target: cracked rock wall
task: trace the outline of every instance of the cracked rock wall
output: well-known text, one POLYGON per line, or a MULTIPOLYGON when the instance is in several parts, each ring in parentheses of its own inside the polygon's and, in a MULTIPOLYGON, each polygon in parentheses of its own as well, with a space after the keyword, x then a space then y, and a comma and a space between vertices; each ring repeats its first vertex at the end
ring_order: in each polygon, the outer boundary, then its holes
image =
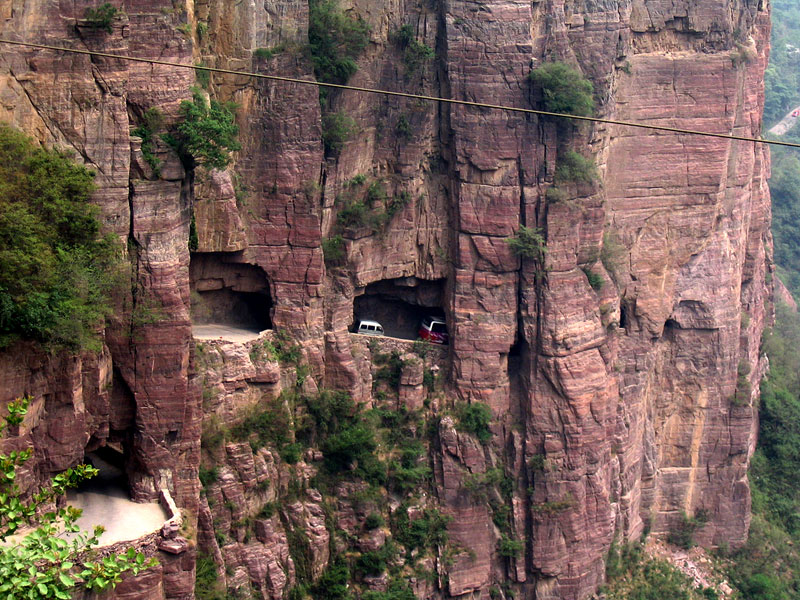
MULTIPOLYGON (((214 370, 191 351, 188 235, 193 209, 200 251, 263 268, 268 280, 272 324, 300 342, 310 373, 305 386, 347 389, 359 401, 372 402, 370 368, 347 330, 354 318, 353 304, 369 284, 390 279, 412 289, 421 282, 438 282, 452 339, 443 367, 446 394, 426 408, 432 415, 458 401, 483 402, 493 410, 493 441, 485 448, 443 419, 428 455, 434 474, 430 497, 452 519, 449 536, 463 549, 434 582, 414 587, 420 597, 452 597, 509 588, 535 599, 586 599, 603 580, 604 556, 615 534, 634 539, 646 528, 663 535, 684 511, 710 514, 697 539, 704 544, 740 544, 747 534, 749 516, 748 461, 754 445, 757 384, 764 371, 758 340, 770 316, 771 253, 767 150, 753 144, 604 125, 574 126, 516 114, 345 92, 335 93, 330 106, 355 118, 359 129, 336 156, 323 152, 320 106, 315 88, 214 73, 209 90, 219 100, 236 102, 242 149, 225 172, 187 172, 166 146, 158 144, 161 174, 151 172, 131 131, 150 107, 160 108, 170 126, 196 81, 189 70, 3 46, 0 56, 0 116, 45 143, 66 147, 99 173, 96 199, 108 228, 127 241, 136 283, 105 332, 106 348, 99 356, 49 357, 25 345, 0 357, 4 402, 27 391, 38 398, 25 427, 39 453, 29 481, 79 461, 85 448, 113 440, 126 446, 133 495, 145 501, 167 486, 180 506, 199 518, 198 543, 232 568, 235 586, 257 581, 260 598, 282 598, 296 575, 279 518, 258 520, 255 539, 218 548, 213 530, 223 527, 199 493, 201 401, 198 382, 214 370), (516 559, 498 555, 499 532, 486 506, 464 495, 464 478, 498 466, 513 478, 511 533, 526 544, 516 559), (405 202, 378 227, 338 227, 337 216, 356 176, 362 176, 405 202), (593 157, 600 172, 598 182, 566 185, 567 199, 547 202, 556 164, 568 149, 593 157), (504 240, 522 225, 541 228, 548 246, 543 264, 517 258, 504 240), (341 233, 345 258, 325 265, 321 241, 341 233), (736 383, 745 364, 751 392, 736 383)), ((746 0, 669 3, 641 0, 584 4, 567 2, 359 0, 341 3, 371 25, 370 40, 350 84, 534 108, 541 97, 526 78, 531 69, 546 60, 565 60, 593 82, 599 116, 746 136, 759 136, 769 25, 767 3, 746 0), (406 24, 435 57, 411 66, 394 33, 406 24)), ((259 4, 198 0, 186 4, 127 1, 110 34, 87 27, 80 20, 90 3, 36 2, 0 2, 3 37, 312 79, 313 69, 306 53, 308 4, 295 0, 259 4), (265 59, 256 48, 282 48, 265 59)), ((241 505, 275 498, 257 487, 262 478, 283 482, 288 472, 271 453, 244 446, 225 447, 217 501, 241 505)), ((243 349, 231 349, 215 414, 224 420, 262 394, 275 397, 288 376, 275 365, 250 364, 243 349)), ((192 598, 194 552, 192 548, 134 586, 125 598, 192 598)), ((320 496, 313 490, 286 508, 286 519, 312 536, 315 574, 330 560, 320 496)), ((417 403, 415 376, 408 373, 405 399, 417 403)), ((354 518, 345 503, 339 509, 342 528, 354 518)))

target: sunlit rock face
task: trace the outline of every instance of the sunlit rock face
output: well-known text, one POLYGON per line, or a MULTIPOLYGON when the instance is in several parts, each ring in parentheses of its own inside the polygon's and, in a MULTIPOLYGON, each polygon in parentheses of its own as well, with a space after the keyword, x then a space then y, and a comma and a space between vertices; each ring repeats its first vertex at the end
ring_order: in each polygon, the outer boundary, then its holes
MULTIPOLYGON (((757 144, 608 125, 571 125, 529 115, 349 92, 334 92, 330 107, 355 119, 358 128, 337 155, 325 154, 316 88, 214 73, 209 89, 213 98, 235 102, 242 149, 224 172, 188 168, 162 141, 155 141, 160 173, 154 173, 132 131, 152 106, 163 112, 165 130, 174 125, 196 79, 193 70, 5 46, 0 73, 0 116, 44 143, 62 145, 98 172, 96 200, 108 229, 121 237, 131 261, 133 286, 120 292, 102 353, 52 357, 23 344, 0 356, 0 391, 3 402, 27 392, 36 398, 19 438, 38 451, 25 485, 74 464, 96 448, 112 444, 124 450, 130 493, 138 501, 154 500, 167 487, 198 533, 184 553, 162 556, 162 567, 117 589, 120 599, 192 598, 195 543, 220 564, 225 584, 261 598, 284 598, 298 577, 286 530, 307 532, 313 577, 328 566, 331 543, 325 512, 332 506, 337 527, 357 532, 367 515, 347 502, 353 489, 315 490, 289 500, 289 482, 313 480, 315 449, 290 466, 274 451, 231 442, 205 455, 218 466, 218 478, 200 498, 201 422, 231 425, 247 407, 273 400, 297 382, 295 368, 260 353, 258 341, 211 340, 195 351, 191 334, 192 301, 221 289, 247 308, 250 328, 282 330, 302 346, 305 394, 325 387, 348 390, 358 401, 374 405, 372 350, 348 329, 369 307, 413 332, 412 314, 444 315, 451 342, 436 353, 443 394, 423 403, 422 371, 408 362, 397 397, 430 416, 445 415, 456 401, 484 402, 493 410, 492 441, 484 447, 445 416, 426 447, 433 476, 425 501, 452 517, 448 535, 463 552, 428 560, 437 577, 413 584, 419 597, 444 598, 511 588, 528 599, 586 599, 603 580, 604 557, 613 538, 665 533, 685 513, 707 512, 709 520, 695 538, 704 545, 741 544, 747 536, 750 502, 746 471, 754 443, 761 332, 770 318, 771 249, 767 151, 757 144), (465 492, 466 478, 499 466, 513 479, 508 535, 526 542, 516 558, 501 556, 490 508, 465 492), (336 214, 375 182, 384 198, 402 198, 392 214, 370 225, 341 227, 336 214), (561 184, 565 198, 547 197, 559 161, 570 149, 593 158, 599 173, 595 182, 561 184), (548 246, 543 261, 519 260, 505 240, 522 226, 540 228, 548 246), (344 257, 324 262, 322 241, 342 234, 344 257), (192 215, 198 241, 194 264, 212 265, 191 278, 189 241, 192 215), (280 515, 256 517, 265 501, 281 504, 280 515), (250 517, 254 533, 246 536, 239 524, 250 517)), ((558 1, 357 2, 341 4, 363 17, 372 29, 351 84, 511 106, 541 107, 541 94, 526 76, 549 59, 571 63, 592 82, 599 117, 746 136, 759 135, 769 23, 766 3, 608 1, 584 10, 558 1), (436 56, 409 63, 395 33, 405 24, 436 56)), ((127 2, 109 34, 82 21, 87 5, 35 1, 3 7, 2 37, 181 62, 312 79, 313 67, 305 51, 309 8, 306 2, 238 3, 208 0, 174 8, 137 0, 127 2), (268 58, 253 56, 257 48, 282 48, 268 58)), ((209 309, 221 321, 242 325, 217 299, 209 309)), ((390 348, 411 357, 411 344, 393 341, 390 348)), ((359 542, 367 548, 383 543, 376 532, 359 542)))

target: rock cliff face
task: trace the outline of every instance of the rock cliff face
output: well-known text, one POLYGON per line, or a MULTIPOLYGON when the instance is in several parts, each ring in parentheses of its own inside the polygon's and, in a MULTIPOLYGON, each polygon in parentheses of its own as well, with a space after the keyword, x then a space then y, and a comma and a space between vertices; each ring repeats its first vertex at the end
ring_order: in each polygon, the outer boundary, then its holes
MULTIPOLYGON (((256 598, 284 598, 295 584, 318 579, 338 552, 377 552, 395 527, 364 527, 370 513, 428 523, 434 514, 449 516, 448 543, 406 552, 429 576, 405 575, 419 597, 487 596, 586 599, 603 580, 605 554, 614 538, 666 533, 685 513, 709 515, 695 539, 704 544, 741 544, 747 536, 750 504, 746 473, 755 438, 757 384, 765 369, 759 337, 771 314, 771 248, 767 150, 751 143, 602 125, 581 126, 504 112, 347 92, 332 92, 328 109, 354 118, 358 129, 337 153, 325 152, 317 91, 312 87, 213 73, 208 89, 215 99, 236 102, 242 148, 227 171, 186 170, 165 143, 155 142, 161 172, 154 172, 131 131, 154 106, 173 127, 196 79, 192 70, 4 46, 0 68, 0 116, 43 142, 69 148, 98 174, 97 200, 108 228, 126 241, 135 285, 119 294, 119 312, 106 329, 103 353, 52 357, 24 345, 0 355, 1 401, 29 392, 36 400, 20 437, 38 450, 26 483, 74 464, 88 451, 109 443, 123 447, 133 498, 146 501, 168 488, 196 532, 197 545, 218 564, 221 583, 256 598), (276 447, 221 436, 257 407, 294 411, 286 393, 316 394, 326 388, 345 390, 367 407, 406 406, 428 419, 423 462, 431 469, 422 496, 395 492, 381 505, 358 479, 323 486, 321 452, 312 442, 295 457, 276 447), (452 344, 421 361, 406 342, 367 343, 347 331, 354 318, 378 309, 407 325, 426 312, 446 315, 452 344), (275 332, 254 342, 192 343, 190 307, 204 303, 224 312, 224 294, 236 294, 244 312, 253 293, 275 332), (593 183, 563 185, 567 198, 547 197, 558 161, 571 149, 593 158, 601 176, 593 183), (466 402, 487 404, 491 411, 491 440, 483 445, 451 416, 466 402), (542 262, 517 258, 505 240, 522 226, 541 228, 548 248, 542 262), (386 389, 380 365, 394 348, 402 364, 395 386, 386 389), (336 216, 357 202, 372 217, 359 223, 336 216), (322 257, 326 239, 337 240, 344 255, 322 257), (187 245, 192 218, 198 234, 196 254, 187 245), (202 456, 206 478, 202 496, 198 476, 202 456)), ((769 36, 768 4, 755 1, 609 2, 590 5, 502 0, 420 2, 359 0, 341 6, 370 24, 370 40, 350 84, 499 104, 538 108, 541 94, 526 77, 538 64, 555 59, 576 66, 593 84, 597 111, 602 117, 758 137, 769 36)), ((108 34, 82 20, 88 2, 0 2, 2 37, 224 68, 314 78, 306 50, 310 6, 297 0, 264 3, 127 1, 108 34)), ((193 598, 195 544, 183 553, 163 556, 157 571, 123 584, 119 598, 193 598)), ((387 589, 386 573, 369 573, 353 589, 387 589)))

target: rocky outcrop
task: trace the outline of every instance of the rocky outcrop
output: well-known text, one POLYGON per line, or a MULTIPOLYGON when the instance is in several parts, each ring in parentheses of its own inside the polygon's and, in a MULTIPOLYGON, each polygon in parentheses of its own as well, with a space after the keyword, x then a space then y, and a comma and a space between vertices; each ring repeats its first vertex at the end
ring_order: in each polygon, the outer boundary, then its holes
MULTIPOLYGON (((85 453, 109 442, 124 448, 133 498, 147 501, 166 488, 198 527, 197 544, 218 563, 220 584, 260 598, 282 598, 297 581, 319 577, 335 554, 377 552, 391 536, 391 526, 365 529, 370 513, 425 520, 433 509, 448 517, 449 541, 434 551, 409 550, 427 576, 413 575, 413 590, 425 597, 520 593, 534 598, 585 598, 603 581, 605 553, 615 535, 632 540, 646 528, 661 536, 686 513, 706 512, 710 518, 695 539, 706 545, 743 543, 748 531, 749 499, 746 471, 755 440, 757 385, 766 367, 760 353, 760 334, 771 317, 768 153, 752 143, 651 131, 607 124, 578 126, 528 115, 334 91, 325 110, 350 115, 359 127, 338 153, 325 153, 318 92, 312 87, 214 73, 207 88, 215 99, 235 102, 242 148, 226 171, 191 169, 157 140, 158 174, 131 133, 148 108, 158 107, 170 129, 195 83, 192 70, 7 47, 0 70, 0 116, 45 142, 69 148, 98 173, 97 201, 107 228, 125 240, 135 285, 121 293, 101 353, 51 357, 26 344, 0 356, 3 403, 26 392, 36 398, 23 427, 37 453, 27 483, 76 463, 85 453), (432 474, 413 502, 363 500, 364 490, 326 486, 316 477, 322 454, 313 444, 298 455, 248 439, 220 441, 219 432, 239 425, 254 407, 288 413, 289 444, 302 424, 283 393, 312 396, 325 387, 345 390, 366 407, 408 407, 433 423, 423 449, 432 474), (252 343, 191 341, 190 309, 214 290, 257 295, 274 331, 252 343), (399 322, 431 313, 446 316, 452 343, 437 355, 417 359, 410 341, 371 347, 347 328, 381 303, 399 322), (551 195, 556 167, 569 150, 593 157, 600 175, 593 183, 559 183, 566 197, 551 195), (548 247, 543 260, 519 259, 505 240, 522 226, 540 229, 548 247), (465 403, 483 403, 491 410, 490 439, 483 443, 452 418, 465 403), (338 219, 344 205, 361 202, 372 218, 360 224, 338 219), (390 386, 380 365, 394 350, 402 367, 390 386), (323 258, 323 240, 338 237, 343 256, 323 258), (193 261, 187 244, 192 220, 198 235, 193 261), (200 494, 201 420, 204 493, 200 494)), ((381 5, 358 0, 343 7, 370 25, 370 39, 351 84, 498 104, 540 107, 541 93, 527 78, 531 69, 551 59, 570 63, 592 81, 597 111, 602 117, 746 136, 759 134, 769 24, 766 6, 747 1, 732 7, 716 0, 668 4, 649 0, 584 7, 551 0, 529 3, 500 0, 381 5)), ((6 11, 3 36, 182 62, 313 78, 307 44, 308 4, 294 1, 261 5, 204 0, 170 10, 139 0, 127 3, 108 34, 79 20, 87 6, 32 2, 6 11)), ((194 551, 191 547, 117 593, 128 598, 191 598, 194 551)), ((359 574, 357 589, 384 589, 386 576, 359 574)), ((225 302, 204 305, 214 319, 225 319, 225 302)))

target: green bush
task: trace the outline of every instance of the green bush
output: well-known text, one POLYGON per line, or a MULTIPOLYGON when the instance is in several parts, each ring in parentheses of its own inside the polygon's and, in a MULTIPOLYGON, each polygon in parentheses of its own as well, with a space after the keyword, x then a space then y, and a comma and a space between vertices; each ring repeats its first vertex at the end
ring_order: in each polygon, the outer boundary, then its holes
POLYGON ((517 558, 522 552, 524 548, 524 544, 523 541, 511 538, 504 534, 499 541, 497 549, 500 556, 507 558, 517 558))
POLYGON ((376 513, 370 513, 365 520, 364 526, 366 530, 372 530, 377 529, 384 526, 385 522, 383 518, 380 514, 376 513))
POLYGON ((206 66, 201 63, 196 63, 195 74, 196 81, 197 81, 203 89, 208 89, 211 79, 211 71, 206 69, 200 68, 206 66))
POLYGON ((227 596, 218 579, 217 567, 215 562, 212 557, 202 552, 198 552, 196 562, 195 585, 195 595, 198 600, 224 600, 227 596))
POLYGON ((593 290, 597 291, 601 290, 604 284, 603 278, 600 274, 596 273, 589 268, 584 268, 583 271, 587 278, 589 284, 593 290))
POLYGON ((491 409, 485 404, 478 402, 462 405, 457 409, 458 424, 461 429, 476 436, 482 444, 486 444, 492 439, 493 435, 489 427, 492 417, 491 409))
POLYGON ((605 231, 603 237, 603 241, 600 255, 600 259, 607 272, 617 281, 620 271, 624 268, 628 253, 627 249, 619 240, 616 234, 610 231, 605 231))
POLYGON ((211 100, 209 105, 201 91, 194 89, 192 101, 182 101, 180 108, 184 121, 178 125, 178 137, 173 141, 180 155, 185 159, 191 158, 194 162, 213 169, 224 169, 231 161, 230 153, 242 149, 237 139, 239 131, 233 114, 234 104, 224 104, 211 100))
POLYGON ((204 488, 218 480, 218 468, 215 466, 211 468, 200 467, 199 472, 199 479, 201 484, 204 488))
POLYGON ((142 139, 141 148, 142 156, 152 169, 156 176, 160 176, 160 170, 161 162, 155 154, 155 136, 163 126, 163 115, 159 109, 155 107, 151 107, 145 111, 142 119, 142 123, 130 133, 142 139))
POLYGON ((695 532, 705 524, 708 520, 707 514, 703 511, 699 511, 695 516, 690 516, 683 512, 681 513, 680 518, 673 526, 670 530, 667 537, 668 542, 684 549, 689 549, 695 545, 693 537, 695 532))
POLYGON ((72 161, 65 152, 36 146, 26 135, 0 124, 0 266, 0 349, 19 338, 34 340, 52 348, 99 350, 102 344, 99 336, 105 317, 111 313, 111 295, 117 289, 127 285, 118 238, 100 233, 99 210, 88 202, 94 189, 94 173, 72 161))
POLYGON ((558 158, 555 174, 555 181, 560 184, 572 182, 579 183, 590 183, 598 177, 597 169, 592 159, 586 158, 574 151, 568 151, 558 158))
POLYGON ((562 62, 550 62, 535 69, 529 74, 530 79, 537 87, 541 89, 544 103, 544 109, 550 112, 583 116, 591 116, 594 111, 593 86, 578 70, 562 62))
POLYGON ((403 58, 406 69, 406 77, 410 77, 425 63, 431 60, 435 57, 435 51, 426 45, 417 41, 415 35, 412 25, 406 24, 394 33, 392 38, 403 48, 404 54, 403 58))
POLYGON ((379 591, 367 591, 361 596, 362 600, 416 600, 417 597, 407 582, 401 579, 392 579, 389 583, 387 590, 383 592, 379 591))
MULTIPOLYGON (((343 84, 356 72, 357 66, 355 60, 366 47, 369 41, 369 26, 361 19, 346 14, 340 9, 336 0, 311 0, 309 4, 309 49, 317 80, 321 82, 343 84)), ((324 98, 324 89, 321 88, 320 96, 324 98)))
POLYGON ((85 12, 85 19, 88 25, 95 30, 102 29, 108 33, 112 33, 112 24, 119 11, 114 6, 109 3, 105 3, 95 8, 88 7, 85 12))
POLYGON ((435 549, 446 545, 448 540, 447 527, 452 518, 435 509, 425 509, 421 517, 411 521, 408 515, 408 506, 403 503, 393 514, 392 531, 396 540, 406 548, 407 556, 415 550, 422 550, 435 549))
POLYGON ((546 244, 540 228, 529 228, 521 225, 516 234, 512 237, 505 239, 515 254, 520 257, 539 261, 543 261, 546 250, 546 244))
POLYGON ((561 202, 565 200, 569 197, 567 192, 555 186, 552 186, 546 189, 545 196, 547 201, 551 203, 557 203, 561 202))
POLYGON ((327 153, 337 154, 342 150, 344 143, 348 140, 356 133, 357 129, 356 122, 350 117, 342 112, 335 112, 324 115, 322 119, 322 140, 327 153))
POLYGON ((280 53, 284 51, 287 47, 283 44, 279 44, 279 45, 272 48, 258 48, 253 52, 253 56, 258 59, 264 60, 268 60, 280 53))
POLYGON ((348 584, 350 576, 349 570, 343 560, 335 559, 317 580, 311 589, 314 600, 350 600, 352 597, 348 590, 348 584))
POLYGON ((326 263, 334 263, 344 259, 346 254, 345 249, 344 238, 339 234, 332 237, 322 240, 322 248, 324 259, 326 263))

